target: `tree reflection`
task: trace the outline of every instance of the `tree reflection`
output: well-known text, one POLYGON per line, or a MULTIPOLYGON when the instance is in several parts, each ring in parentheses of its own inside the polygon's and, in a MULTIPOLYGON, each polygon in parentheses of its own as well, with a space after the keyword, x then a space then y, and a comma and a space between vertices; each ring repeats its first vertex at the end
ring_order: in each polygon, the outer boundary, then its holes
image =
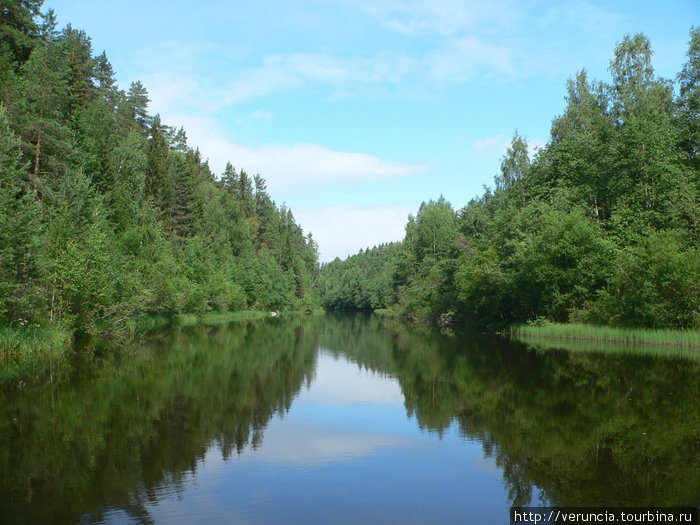
POLYGON ((150 522, 144 504, 156 501, 162 492, 182 492, 184 480, 191 476, 210 447, 219 447, 225 459, 261 444, 265 427, 274 415, 286 412, 302 386, 310 380, 315 366, 318 333, 309 319, 285 322, 247 323, 218 328, 204 327, 165 331, 75 380, 73 384, 16 393, 5 393, 0 412, 0 492, 3 496, 0 514, 1 523, 77 522, 86 509, 93 509, 89 520, 99 520, 105 506, 117 506, 139 523, 150 522))
POLYGON ((700 499, 700 410, 700 366, 697 361, 536 349, 494 337, 475 336, 451 337, 399 325, 375 316, 326 316, 319 318, 280 319, 218 327, 173 329, 149 336, 145 341, 84 371, 69 384, 1 393, 0 414, 0 523, 24 523, 100 521, 115 507, 138 523, 149 523, 148 507, 167 494, 181 494, 212 447, 220 450, 225 460, 262 444, 264 432, 272 417, 285 414, 304 385, 313 381, 318 347, 356 362, 360 367, 399 379, 407 414, 415 417, 421 428, 441 435, 454 424, 466 439, 477 440, 501 470, 511 503, 524 506, 538 496, 549 505, 669 505, 693 503, 700 499))
POLYGON ((408 414, 415 415, 421 427, 441 434, 455 421, 464 437, 481 441, 485 455, 494 457, 503 474, 512 504, 523 505, 531 501, 536 486, 545 503, 563 505, 668 505, 693 503, 700 497, 700 410, 700 364, 696 361, 619 354, 605 354, 551 350, 541 351, 500 338, 481 336, 447 337, 428 331, 418 330, 376 318, 325 317, 325 345, 370 369, 396 376, 401 384, 408 414))

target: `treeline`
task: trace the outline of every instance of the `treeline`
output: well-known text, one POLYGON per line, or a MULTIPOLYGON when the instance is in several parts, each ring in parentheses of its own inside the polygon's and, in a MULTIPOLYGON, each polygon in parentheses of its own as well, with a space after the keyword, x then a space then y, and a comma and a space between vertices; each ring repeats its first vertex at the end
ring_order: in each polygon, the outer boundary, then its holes
POLYGON ((311 235, 305 236, 288 208, 276 206, 267 192, 264 180, 229 165, 218 179, 197 150, 188 145, 184 129, 172 128, 148 113, 148 93, 140 82, 132 83, 127 91, 118 88, 111 65, 104 54, 94 56, 88 35, 69 26, 57 32, 54 12, 40 13, 42 1, 22 2, 3 2, 0 15, 0 324, 16 326, 55 324, 88 332, 118 324, 132 316, 149 313, 173 316, 181 312, 253 308, 281 309, 316 303, 313 287, 318 272, 317 249, 311 235))
MULTIPOLYGON (((700 40, 700 29, 692 28, 687 62, 674 82, 656 77, 651 62, 651 45, 644 35, 626 36, 618 45, 610 64, 611 82, 590 81, 584 69, 568 82, 565 112, 553 120, 549 143, 530 158, 526 139, 516 132, 501 164, 501 173, 495 177, 495 186, 457 211, 443 198, 423 203, 415 216, 409 216, 405 238, 394 256, 384 258, 390 277, 384 281, 392 311, 405 318, 442 324, 458 321, 494 325, 540 318, 628 326, 700 328, 700 40)), ((352 259, 323 267, 321 280, 345 267, 349 272, 364 263, 352 259)), ((348 286, 348 292, 334 302, 363 308, 354 298, 360 286, 348 286)), ((372 250, 356 257, 373 257, 372 250)), ((329 305, 329 295, 324 291, 324 302, 329 305)))
POLYGON ((387 243, 360 252, 342 261, 338 258, 322 267, 318 282, 318 291, 324 309, 337 311, 370 310, 384 309, 389 305, 391 290, 390 286, 393 268, 388 262, 396 258, 400 248, 400 243, 387 243))

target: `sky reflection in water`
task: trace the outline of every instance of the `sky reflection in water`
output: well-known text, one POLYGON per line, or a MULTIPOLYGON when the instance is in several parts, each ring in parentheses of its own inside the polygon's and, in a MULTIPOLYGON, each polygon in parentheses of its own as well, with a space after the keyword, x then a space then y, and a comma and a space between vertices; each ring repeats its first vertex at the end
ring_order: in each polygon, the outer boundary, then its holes
POLYGON ((173 328, 154 333, 122 356, 109 354, 65 384, 4 392, 0 406, 0 523, 63 523, 505 523, 509 504, 644 506, 685 505, 698 501, 700 365, 697 361, 644 355, 538 349, 501 338, 469 335, 451 337, 389 323, 375 316, 323 316, 207 327, 173 328))
POLYGON ((315 523, 414 523, 457 522, 502 523, 507 517, 508 502, 499 471, 492 458, 486 458, 480 443, 460 438, 454 424, 440 437, 436 433, 420 430, 414 418, 408 418, 398 380, 363 369, 343 358, 336 358, 321 349, 313 382, 302 390, 287 414, 273 418, 267 427, 262 445, 255 450, 250 446, 241 454, 225 462, 218 447, 211 447, 197 469, 196 477, 178 493, 161 494, 158 502, 150 506, 149 513, 156 522, 315 523))

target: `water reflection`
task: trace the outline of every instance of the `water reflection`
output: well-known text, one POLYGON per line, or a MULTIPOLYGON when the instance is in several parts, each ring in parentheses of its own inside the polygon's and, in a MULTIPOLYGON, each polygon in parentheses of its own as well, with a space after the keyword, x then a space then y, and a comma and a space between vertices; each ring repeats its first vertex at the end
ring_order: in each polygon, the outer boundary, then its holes
POLYGON ((265 426, 274 415, 286 412, 303 385, 310 382, 315 363, 316 330, 308 330, 304 323, 279 323, 276 327, 247 323, 224 328, 201 328, 165 331, 132 349, 129 355, 103 365, 61 387, 6 393, 0 409, 0 491, 4 503, 0 507, 0 523, 74 523, 88 511, 92 520, 101 520, 105 509, 116 505, 138 522, 144 521, 144 505, 156 501, 163 488, 179 493, 198 467, 213 442, 226 460, 248 448, 260 447, 265 426))
POLYGON ((409 441, 396 433, 396 425, 386 425, 387 415, 394 413, 404 405, 400 385, 396 379, 354 366, 345 358, 334 357, 321 348, 318 354, 314 382, 300 393, 294 402, 293 410, 282 418, 272 420, 266 430, 264 446, 253 453, 241 457, 242 461, 260 461, 305 466, 355 459, 370 455, 384 448, 406 445, 409 441))
POLYGON ((297 404, 319 404, 327 406, 357 404, 388 405, 402 406, 404 398, 398 380, 393 376, 362 367, 360 362, 356 366, 360 372, 356 374, 349 374, 347 370, 349 357, 342 353, 333 353, 321 345, 316 368, 315 380, 312 386, 302 393, 296 401, 297 404))
POLYGON ((76 376, 70 384, 2 394, 0 413, 0 523, 232 521, 276 522, 458 522, 503 523, 507 505, 539 502, 564 505, 634 505, 691 504, 700 500, 700 366, 697 361, 537 350, 495 338, 442 336, 389 323, 374 316, 325 316, 164 331, 76 376))

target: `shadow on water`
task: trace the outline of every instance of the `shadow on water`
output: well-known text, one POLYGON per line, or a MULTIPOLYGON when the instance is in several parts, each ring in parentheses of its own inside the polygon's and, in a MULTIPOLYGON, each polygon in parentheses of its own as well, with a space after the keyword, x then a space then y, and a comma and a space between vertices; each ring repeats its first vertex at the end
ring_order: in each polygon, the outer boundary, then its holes
POLYGON ((691 504, 700 500, 700 409, 700 364, 687 360, 623 354, 608 355, 550 350, 543 351, 495 337, 475 336, 444 336, 431 331, 410 328, 370 315, 327 315, 323 317, 267 320, 216 327, 198 327, 164 330, 86 370, 68 384, 4 393, 0 407, 0 523, 99 522, 110 509, 120 508, 136 522, 149 523, 147 507, 165 492, 176 493, 195 475, 206 452, 216 446, 226 459, 261 445, 265 429, 273 417, 285 414, 302 388, 313 381, 319 347, 371 371, 398 379, 408 416, 414 416, 422 429, 441 434, 456 423, 463 438, 477 441, 500 468, 510 502, 525 505, 537 494, 545 503, 564 505, 640 505, 691 504))

